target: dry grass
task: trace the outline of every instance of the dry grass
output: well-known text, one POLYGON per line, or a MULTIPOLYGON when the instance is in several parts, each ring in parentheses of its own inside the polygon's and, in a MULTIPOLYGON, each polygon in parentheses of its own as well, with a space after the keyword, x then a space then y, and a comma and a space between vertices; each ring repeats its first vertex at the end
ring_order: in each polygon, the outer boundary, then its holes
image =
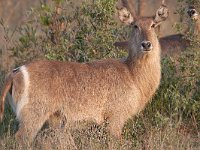
MULTIPOLYGON (((185 133, 178 130, 180 129, 175 128, 173 124, 169 124, 164 127, 166 128, 159 128, 152 126, 147 129, 143 134, 139 134, 139 130, 133 128, 137 133, 138 131, 137 138, 131 137, 126 138, 125 135, 122 140, 116 139, 107 133, 106 134, 106 129, 102 127, 98 127, 94 125, 90 125, 86 128, 79 128, 83 125, 77 123, 80 127, 74 130, 70 130, 66 128, 59 129, 55 129, 50 128, 44 129, 39 133, 33 145, 34 146, 29 147, 30 149, 37 150, 41 149, 50 150, 58 149, 61 150, 71 149, 92 150, 120 149, 127 150, 136 150, 140 149, 157 150, 167 150, 165 149, 174 150, 198 150, 200 147, 200 138, 195 136, 191 133, 185 133), (70 134, 72 134, 72 139, 70 134)), ((8 131, 5 135, 1 136, 0 147, 2 149, 24 149, 18 146, 14 139, 12 135, 8 131)))

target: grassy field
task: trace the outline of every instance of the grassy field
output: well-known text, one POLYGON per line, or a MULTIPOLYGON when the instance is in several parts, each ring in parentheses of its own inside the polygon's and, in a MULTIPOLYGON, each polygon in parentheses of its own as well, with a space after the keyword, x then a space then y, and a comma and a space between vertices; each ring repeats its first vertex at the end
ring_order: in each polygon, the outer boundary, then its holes
MULTIPOLYGON (((37 137, 35 142, 34 149, 43 149, 47 148, 54 149, 73 149, 73 141, 69 135, 70 131, 78 149, 158 149, 156 150, 165 149, 185 149, 198 150, 200 147, 200 91, 200 74, 199 70, 200 62, 199 60, 200 56, 200 52, 195 49, 189 49, 181 54, 180 58, 166 58, 162 60, 162 79, 160 87, 152 101, 145 110, 132 119, 130 119, 124 127, 123 140, 118 140, 114 138, 106 132, 106 126, 97 126, 92 123, 77 123, 77 129, 63 128, 61 129, 44 127, 37 137)), ((17 123, 9 105, 7 105, 4 119, 0 126, 0 135, 1 139, 0 144, 1 149, 18 149, 16 142, 15 144, 14 134, 17 129, 17 123)), ((4 73, 1 73, 0 78, 1 88, 4 78, 4 73)))
MULTIPOLYGON (((200 54, 199 46, 195 46, 187 49, 173 57, 166 57, 162 59, 162 78, 159 89, 151 101, 144 110, 134 117, 127 121, 126 125, 124 126, 122 139, 116 139, 109 134, 106 129, 107 124, 100 126, 90 122, 77 122, 73 128, 69 127, 64 127, 60 128, 46 124, 38 134, 34 143, 31 147, 33 149, 75 149, 75 148, 84 150, 113 149, 136 150, 140 149, 151 150, 196 150, 200 149, 200 54)), ((55 10, 54 7, 43 6, 34 10, 30 14, 34 20, 28 22, 23 26, 19 28, 18 39, 10 49, 14 56, 15 60, 16 66, 36 58, 65 61, 72 61, 85 62, 103 58, 120 58, 127 55, 123 50, 116 50, 113 46, 113 42, 123 39, 128 36, 129 29, 117 25, 113 18, 114 11, 113 7, 115 0, 108 1, 106 0, 97 0, 96 4, 91 5, 86 3, 79 8, 72 16, 68 16, 64 13, 60 16, 53 16, 55 10), (59 23, 54 24, 54 20, 60 18, 64 18, 64 23, 66 23, 67 29, 58 29, 59 23), (49 35, 49 30, 55 31, 49 35)), ((18 128, 18 124, 12 111, 10 106, 6 104, 4 120, 0 125, 0 149, 4 150, 15 149, 25 149, 19 147, 15 140, 14 135, 18 128)), ((6 73, 0 69, 0 91, 2 88, 6 73)), ((10 37, 7 33, 8 39, 10 37)))

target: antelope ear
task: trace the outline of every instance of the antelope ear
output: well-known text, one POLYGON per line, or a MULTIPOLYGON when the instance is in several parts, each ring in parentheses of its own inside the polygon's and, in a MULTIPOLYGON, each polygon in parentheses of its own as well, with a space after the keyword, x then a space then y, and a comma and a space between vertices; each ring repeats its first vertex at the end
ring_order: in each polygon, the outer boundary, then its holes
POLYGON ((156 14, 154 18, 154 20, 157 26, 158 24, 159 26, 159 24, 167 19, 169 15, 169 11, 167 7, 165 6, 167 5, 162 5, 156 12, 156 14))
POLYGON ((188 11, 187 9, 187 14, 188 14, 190 18, 195 19, 197 19, 199 14, 198 13, 194 6, 189 6, 188 11))
POLYGON ((124 7, 120 8, 117 8, 118 16, 120 21, 125 24, 130 25, 134 22, 134 19, 130 11, 128 11, 128 9, 124 7))

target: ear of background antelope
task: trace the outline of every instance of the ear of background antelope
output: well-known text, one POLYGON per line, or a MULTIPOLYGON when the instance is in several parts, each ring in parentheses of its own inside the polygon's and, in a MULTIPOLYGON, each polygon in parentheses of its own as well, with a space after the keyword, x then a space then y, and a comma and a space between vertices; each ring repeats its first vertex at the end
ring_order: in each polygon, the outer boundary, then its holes
POLYGON ((187 13, 187 17, 189 18, 187 21, 187 27, 183 32, 183 33, 187 38, 188 34, 190 36, 192 33, 192 36, 195 36, 197 40, 198 44, 199 43, 200 37, 199 32, 200 34, 200 20, 199 13, 195 7, 193 6, 189 6, 186 12, 187 13))
POLYGON ((200 21, 199 12, 194 8, 193 10, 195 11, 191 14, 193 14, 192 16, 193 24, 194 24, 193 27, 194 25, 193 33, 199 36, 200 30, 200 21))

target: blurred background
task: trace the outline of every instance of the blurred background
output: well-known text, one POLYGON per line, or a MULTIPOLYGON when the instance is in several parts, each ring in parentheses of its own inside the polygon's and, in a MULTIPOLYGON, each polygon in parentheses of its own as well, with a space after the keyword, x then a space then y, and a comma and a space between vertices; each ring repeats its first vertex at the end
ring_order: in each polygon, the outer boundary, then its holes
MULTIPOLYGON (((35 1, 29 0, 1 0, 0 3, 0 16, 3 20, 3 22, 4 26, 9 28, 9 30, 13 30, 14 31, 18 29, 19 27, 24 25, 28 21, 27 16, 29 16, 31 12, 31 9, 39 7, 42 4, 46 4, 50 6, 52 6, 55 1, 49 0, 33 0, 35 1)), ((188 5, 183 3, 178 3, 178 1, 174 0, 166 0, 165 2, 168 7, 170 11, 170 16, 167 20, 161 27, 160 37, 173 34, 177 32, 177 30, 174 26, 176 22, 177 23, 181 21, 180 16, 177 11, 180 5, 188 5)), ((137 15, 146 16, 153 16, 155 12, 159 7, 161 4, 161 0, 131 0, 134 4, 135 11, 137 12, 137 15)), ((13 66, 14 60, 8 58, 12 52, 8 51, 10 50, 6 50, 7 45, 5 43, 5 36, 3 33, 5 29, 1 27, 0 30, 1 34, 0 35, 0 49, 2 52, 2 57, 1 66, 3 69, 12 68, 13 66)), ((66 2, 67 4, 72 3, 69 5, 65 4, 64 8, 62 9, 65 9, 65 13, 69 16, 73 11, 72 4, 73 6, 74 7, 78 7, 82 4, 82 0, 77 0, 74 2, 75 1, 66 2)), ((87 3, 95 3, 95 0, 87 0, 87 3)), ((12 40, 14 40, 17 35, 18 34, 13 34, 12 40)), ((117 21, 117 17, 113 16, 113 20, 117 21)), ((10 41, 9 46, 11 46, 11 42, 10 41)))
MULTIPOLYGON (((49 4, 53 2, 50 0, 42 0, 44 1, 38 0, 33 0, 35 1, 29 0, 1 0, 0 3, 0 15, 4 20, 5 24, 9 26, 14 28, 22 23, 22 22, 25 18, 27 11, 36 6, 37 6, 42 3, 47 3, 49 4)), ((155 12, 158 7, 160 6, 161 2, 160 0, 133 0, 134 4, 135 4, 135 8, 138 14, 138 15, 145 16, 154 15, 155 12)), ((170 11, 170 17, 168 21, 163 26, 163 30, 162 28, 163 34, 162 32, 163 36, 172 34, 177 31, 174 30, 176 29, 171 28, 175 22, 179 22, 180 20, 180 18, 178 14, 177 13, 177 6, 178 2, 175 0, 166 0, 166 4, 168 7, 170 11), (168 29, 166 29, 166 27, 167 25, 168 29)), ((80 5, 82 0, 76 0, 76 2, 74 2, 74 5, 80 5)), ((91 2, 94 1, 95 3, 95 0, 90 0, 91 2)))

